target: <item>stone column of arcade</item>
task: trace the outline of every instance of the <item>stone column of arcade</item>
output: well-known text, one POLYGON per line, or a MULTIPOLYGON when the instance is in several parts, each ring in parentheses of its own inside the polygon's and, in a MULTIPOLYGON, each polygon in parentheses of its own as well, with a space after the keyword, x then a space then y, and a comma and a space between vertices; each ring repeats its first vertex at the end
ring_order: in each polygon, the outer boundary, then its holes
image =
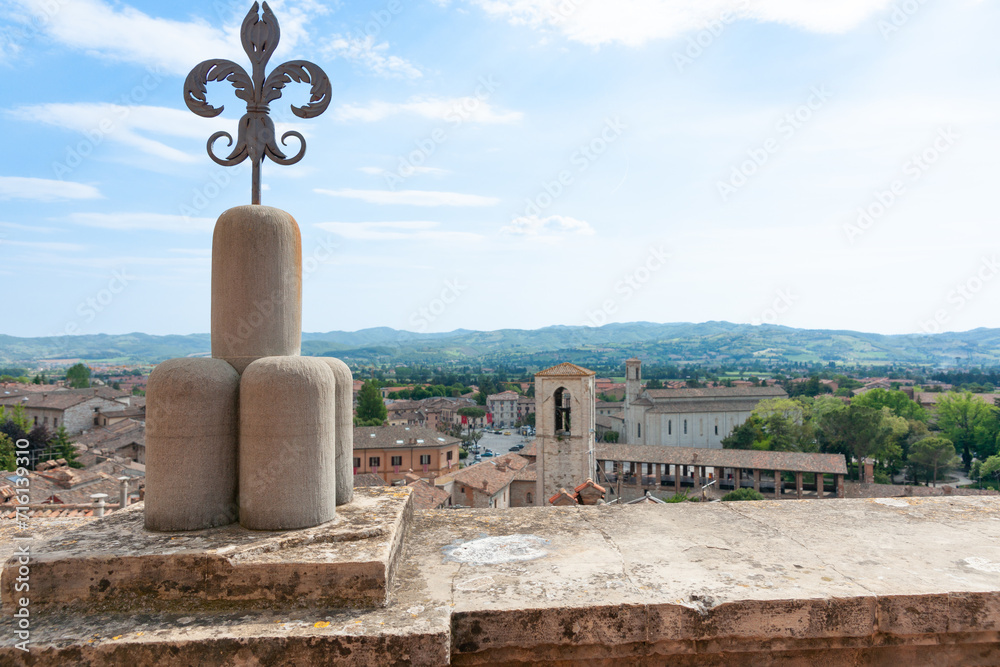
POLYGON ((303 119, 317 116, 330 105, 330 82, 320 67, 303 60, 282 64, 265 80, 264 71, 279 38, 277 21, 265 2, 261 16, 256 3, 243 22, 242 43, 253 64, 253 76, 231 61, 208 60, 195 67, 185 81, 185 102, 197 114, 213 118, 222 110, 206 103, 207 82, 229 80, 247 104, 236 146, 227 158, 214 155, 214 141, 229 134, 218 131, 208 142, 209 155, 218 163, 230 167, 249 157, 253 163, 252 204, 226 210, 216 221, 212 249, 211 358, 174 359, 160 364, 151 374, 147 389, 147 466, 145 526, 156 531, 198 530, 238 522, 253 530, 285 530, 311 527, 334 519, 337 507, 352 500, 352 374, 339 359, 301 357, 302 257, 300 229, 291 215, 281 209, 260 205, 260 167, 264 156, 279 164, 293 164, 303 157, 306 143, 298 132, 285 133, 301 141, 298 154, 287 158, 278 147, 268 105, 280 97, 282 87, 295 80, 311 83, 310 103, 292 110, 303 119))

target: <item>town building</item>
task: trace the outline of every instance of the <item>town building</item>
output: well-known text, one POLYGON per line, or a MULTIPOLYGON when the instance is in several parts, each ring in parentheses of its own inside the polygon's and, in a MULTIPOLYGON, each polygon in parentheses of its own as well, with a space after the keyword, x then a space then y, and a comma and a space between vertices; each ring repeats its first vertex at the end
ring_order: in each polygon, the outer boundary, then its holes
POLYGON ((354 474, 371 473, 379 475, 389 484, 404 480, 406 473, 412 469, 423 478, 432 480, 458 466, 460 440, 426 428, 405 426, 380 426, 376 427, 356 427, 354 431, 353 450, 353 464, 354 474))
POLYGON ((528 500, 532 500, 531 491, 525 491, 529 483, 530 475, 518 475, 529 466, 528 460, 514 453, 510 453, 474 464, 462 469, 455 474, 452 486, 452 504, 476 508, 487 508, 502 509, 510 507, 527 506, 528 500), (517 489, 511 488, 516 480, 522 485, 517 489))
POLYGON ((94 426, 100 426, 99 412, 105 414, 130 408, 130 394, 104 387, 96 387, 84 389, 59 389, 47 392, 13 392, 0 394, 0 406, 8 408, 22 406, 29 421, 35 426, 41 425, 53 430, 64 426, 69 434, 76 434, 94 426))
POLYGON ((513 428, 518 420, 518 404, 520 396, 518 393, 510 390, 487 396, 486 409, 491 416, 493 426, 497 428, 513 428))
POLYGON ((629 359, 626 363, 627 376, 623 431, 619 441, 630 444, 722 449, 722 440, 749 418, 752 411, 761 400, 787 397, 786 391, 777 386, 756 386, 656 389, 641 389, 641 362, 637 359, 629 359))

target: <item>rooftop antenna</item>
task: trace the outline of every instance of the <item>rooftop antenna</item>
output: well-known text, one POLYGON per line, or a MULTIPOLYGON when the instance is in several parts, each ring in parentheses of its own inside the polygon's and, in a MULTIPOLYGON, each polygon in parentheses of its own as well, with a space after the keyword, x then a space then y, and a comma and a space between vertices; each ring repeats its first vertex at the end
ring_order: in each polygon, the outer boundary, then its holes
POLYGON ((200 117, 213 118, 222 113, 225 107, 214 107, 207 103, 207 82, 229 81, 236 90, 236 97, 246 102, 246 112, 239 122, 235 147, 227 157, 221 158, 214 153, 213 144, 224 136, 230 147, 234 144, 232 135, 224 131, 215 132, 207 141, 207 152, 212 160, 221 166, 235 166, 250 158, 252 166, 252 205, 261 204, 261 163, 266 156, 279 165, 293 165, 304 157, 306 146, 305 138, 298 131, 288 131, 281 136, 281 144, 286 146, 288 137, 296 137, 300 144, 298 153, 289 158, 277 145, 274 124, 269 115, 270 103, 280 98, 284 87, 291 82, 312 84, 310 102, 301 107, 291 106, 292 114, 305 119, 317 117, 329 107, 332 93, 330 82, 325 72, 314 63, 302 60, 293 60, 280 65, 265 77, 265 69, 280 40, 279 23, 267 3, 263 3, 263 15, 259 16, 260 4, 255 2, 241 24, 241 42, 252 64, 252 76, 241 66, 227 59, 209 59, 195 66, 187 76, 184 86, 184 99, 189 109, 200 117))

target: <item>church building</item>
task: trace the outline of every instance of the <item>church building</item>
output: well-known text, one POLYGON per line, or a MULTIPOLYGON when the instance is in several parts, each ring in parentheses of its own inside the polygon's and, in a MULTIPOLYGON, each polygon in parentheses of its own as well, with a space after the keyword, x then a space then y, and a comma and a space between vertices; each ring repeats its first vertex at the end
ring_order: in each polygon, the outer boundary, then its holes
POLYGON ((621 441, 626 444, 636 444, 721 449, 723 438, 748 419, 755 406, 762 400, 787 397, 785 390, 775 386, 751 387, 720 387, 665 389, 641 389, 641 360, 633 358, 626 361, 626 389, 623 430, 621 441))

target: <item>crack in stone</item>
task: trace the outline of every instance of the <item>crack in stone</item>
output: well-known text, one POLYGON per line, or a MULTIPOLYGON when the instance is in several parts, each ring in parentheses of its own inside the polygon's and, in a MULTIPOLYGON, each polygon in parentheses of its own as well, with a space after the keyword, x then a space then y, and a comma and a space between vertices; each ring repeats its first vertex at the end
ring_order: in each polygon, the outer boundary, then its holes
POLYGON ((638 587, 632 578, 626 566, 624 556, 616 542, 612 538, 606 531, 591 521, 585 511, 581 515, 585 522, 593 529, 600 533, 604 539, 614 550, 618 555, 621 561, 622 573, 627 582, 634 590, 638 590, 638 587))
POLYGON ((740 516, 777 533, 782 539, 786 539, 800 546, 804 549, 812 554, 820 562, 831 569, 852 584, 857 586, 877 599, 879 596, 875 592, 838 569, 836 565, 827 561, 821 553, 816 553, 813 548, 795 538, 795 537, 781 530, 780 526, 764 522, 749 514, 743 513, 735 506, 739 503, 726 503, 733 506, 727 508, 740 516))

